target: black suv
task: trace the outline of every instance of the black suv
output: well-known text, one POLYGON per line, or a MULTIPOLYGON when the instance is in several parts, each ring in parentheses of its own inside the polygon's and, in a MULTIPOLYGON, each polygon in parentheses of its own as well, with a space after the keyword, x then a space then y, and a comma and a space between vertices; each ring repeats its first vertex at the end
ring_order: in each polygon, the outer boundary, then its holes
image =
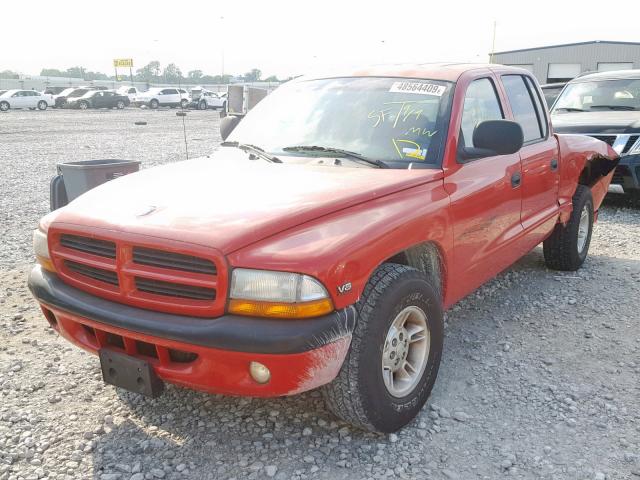
POLYGON ((620 185, 626 194, 633 196, 636 200, 640 200, 640 70, 625 70, 627 71, 605 72, 584 75, 569 82, 555 102, 551 114, 555 133, 577 133, 591 136, 607 142, 621 157, 611 184, 620 185))

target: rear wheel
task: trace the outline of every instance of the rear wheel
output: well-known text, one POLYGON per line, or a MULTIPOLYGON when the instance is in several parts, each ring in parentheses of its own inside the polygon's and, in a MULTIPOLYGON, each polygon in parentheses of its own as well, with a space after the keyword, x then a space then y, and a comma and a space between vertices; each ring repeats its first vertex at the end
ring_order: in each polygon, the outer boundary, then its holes
POLYGON ((4 101, 2 102, 0 102, 0 111, 6 112, 7 111, 10 109, 10 106, 8 102, 4 101))
POLYGON ((125 102, 121 100, 119 100, 116 105, 117 109, 124 109, 125 107, 125 102))
POLYGON ((557 224, 552 234, 543 244, 543 251, 546 264, 549 268, 564 271, 575 271, 583 264, 588 254, 592 234, 594 217, 594 209, 591 191, 586 185, 579 185, 573 197, 573 210, 567 225, 557 224))
POLYGON ((189 101, 185 99, 182 99, 180 103, 180 107, 184 109, 187 108, 189 101))
POLYGON ((207 108, 207 103, 205 101, 201 101, 200 103, 199 101, 198 108, 200 110, 206 110, 207 108))
POLYGON ((42 111, 46 110, 48 106, 47 102, 41 100, 41 101, 38 102, 37 107, 38 109, 42 111))
POLYGON ((393 432, 404 426, 416 416, 428 398, 436 379, 442 353, 443 339, 443 316, 440 298, 436 290, 422 273, 413 268, 396 264, 383 264, 374 274, 366 286, 361 299, 356 305, 358 317, 349 352, 338 375, 334 381, 323 388, 323 394, 328 408, 344 420, 366 430, 384 432, 393 432))

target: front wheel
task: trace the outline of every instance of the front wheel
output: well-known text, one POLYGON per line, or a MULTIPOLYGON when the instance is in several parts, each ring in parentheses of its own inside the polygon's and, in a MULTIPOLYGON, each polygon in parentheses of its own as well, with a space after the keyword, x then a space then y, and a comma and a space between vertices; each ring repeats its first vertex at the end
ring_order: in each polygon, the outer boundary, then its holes
POLYGON ((10 108, 10 106, 8 102, 4 101, 5 102, 0 102, 0 111, 5 112, 9 110, 10 108))
POLYGON ((42 111, 46 110, 48 106, 47 102, 43 101, 39 101, 37 105, 37 108, 42 111))
POLYGON ((207 103, 204 101, 203 101, 198 104, 198 109, 201 110, 206 110, 207 108, 207 103))
POLYGON ((81 110, 85 110, 89 108, 89 104, 88 103, 83 101, 79 103, 79 107, 81 110))
POLYGON ((557 224, 552 234, 543 244, 543 251, 546 265, 550 268, 563 271, 575 271, 583 264, 588 254, 592 234, 594 219, 594 209, 591 191, 586 185, 578 185, 572 199, 573 209, 569 220, 566 225, 557 224))
POLYGON ((154 99, 152 99, 149 104, 150 108, 153 109, 157 109, 159 107, 159 103, 158 100, 154 99))
POLYGON ((342 419, 363 429, 387 433, 398 430, 412 420, 419 412, 428 398, 435 382, 441 358, 443 345, 443 317, 441 301, 436 289, 421 272, 413 268, 397 264, 385 264, 378 268, 367 284, 360 300, 356 305, 358 317, 349 352, 336 379, 322 389, 327 407, 342 419))
POLYGON ((116 105, 117 109, 124 109, 125 107, 125 102, 123 101, 118 101, 116 105))

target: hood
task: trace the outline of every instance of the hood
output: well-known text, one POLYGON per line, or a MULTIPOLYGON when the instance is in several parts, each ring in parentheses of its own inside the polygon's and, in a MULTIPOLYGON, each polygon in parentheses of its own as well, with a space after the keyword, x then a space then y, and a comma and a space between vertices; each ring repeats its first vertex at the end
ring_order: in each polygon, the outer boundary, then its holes
POLYGON ((554 132, 559 133, 614 134, 625 134, 640 133, 640 111, 599 111, 597 112, 557 113, 551 116, 554 132))
POLYGON ((249 160, 247 154, 237 149, 223 148, 210 157, 184 161, 127 175, 93 189, 42 221, 45 226, 52 221, 185 241, 216 248, 223 253, 228 253, 267 237, 330 213, 389 194, 442 178, 443 174, 441 169, 422 169, 406 170, 277 164, 270 163, 260 160, 249 160))

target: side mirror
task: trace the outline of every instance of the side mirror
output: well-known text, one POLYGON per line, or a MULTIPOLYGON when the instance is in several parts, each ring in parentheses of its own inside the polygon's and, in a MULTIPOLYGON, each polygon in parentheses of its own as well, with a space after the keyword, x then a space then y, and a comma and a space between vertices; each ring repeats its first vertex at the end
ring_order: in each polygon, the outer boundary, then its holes
POLYGON ((522 148, 524 140, 522 128, 519 123, 507 120, 488 120, 478 124, 475 128, 473 134, 473 143, 474 147, 464 147, 461 152, 462 159, 467 160, 499 155, 504 155, 516 153, 522 148))
POLYGON ((241 116, 226 116, 220 120, 220 134, 223 141, 225 141, 241 120, 241 116))

